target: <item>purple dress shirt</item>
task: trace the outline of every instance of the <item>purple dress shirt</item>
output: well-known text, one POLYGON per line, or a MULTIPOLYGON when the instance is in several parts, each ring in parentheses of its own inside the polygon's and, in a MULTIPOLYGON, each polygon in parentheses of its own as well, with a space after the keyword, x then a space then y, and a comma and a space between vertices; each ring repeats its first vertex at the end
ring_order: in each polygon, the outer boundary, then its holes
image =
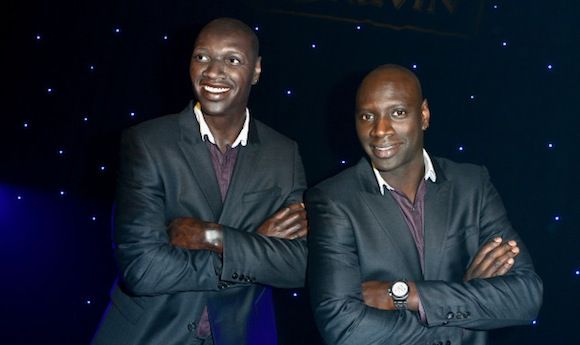
MULTIPOLYGON (((205 141, 210 153, 212 163, 219 187, 222 201, 225 200, 235 165, 239 149, 239 145, 232 149, 228 144, 225 154, 220 151, 218 146, 212 143, 205 137, 205 141)), ((206 338, 210 336, 211 332, 207 307, 205 307, 199 320, 196 329, 196 336, 202 338, 206 338)))

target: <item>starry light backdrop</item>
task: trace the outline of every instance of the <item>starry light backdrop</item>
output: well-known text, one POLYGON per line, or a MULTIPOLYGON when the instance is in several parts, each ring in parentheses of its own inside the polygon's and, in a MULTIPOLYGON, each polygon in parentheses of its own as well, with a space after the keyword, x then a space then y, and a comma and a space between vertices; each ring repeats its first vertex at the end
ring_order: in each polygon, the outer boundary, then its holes
MULTIPOLYGON (((1 296, 0 344, 87 344, 104 310, 116 272, 110 243, 111 215, 120 132, 133 124, 182 109, 192 96, 187 69, 194 38, 206 21, 219 16, 236 16, 252 26, 260 38, 264 72, 250 99, 251 114, 299 142, 310 186, 356 162, 362 154, 355 136, 353 118, 354 92, 362 76, 381 63, 399 63, 418 73, 431 109, 431 125, 426 135, 426 147, 431 154, 486 165, 506 205, 511 221, 528 245, 545 288, 544 303, 540 316, 531 325, 492 332, 493 344, 580 344, 577 324, 580 307, 580 266, 579 137, 578 82, 580 78, 580 3, 570 0, 536 1, 429 1, 437 6, 429 19, 445 12, 444 3, 475 6, 477 13, 459 35, 399 25, 413 16, 412 1, 278 1, 281 7, 272 10, 272 2, 209 0, 37 1, 4 4, 9 26, 3 46, 3 65, 0 186, 1 296), (291 2, 313 10, 314 15, 288 11, 291 2), (382 13, 388 14, 383 25, 375 20, 382 13)), ((281 344, 321 344, 313 324, 304 290, 277 291, 281 344)))

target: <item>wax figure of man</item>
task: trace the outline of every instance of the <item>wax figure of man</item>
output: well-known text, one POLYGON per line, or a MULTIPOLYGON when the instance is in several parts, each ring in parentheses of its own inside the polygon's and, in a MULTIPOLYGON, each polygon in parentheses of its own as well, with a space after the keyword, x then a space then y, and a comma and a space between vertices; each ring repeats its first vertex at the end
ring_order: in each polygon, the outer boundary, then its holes
POLYGON ((221 17, 205 26, 196 39, 190 67, 190 74, 197 103, 188 105, 182 112, 145 122, 127 130, 122 137, 121 160, 115 215, 114 245, 120 276, 112 291, 110 304, 92 344, 164 344, 207 344, 232 345, 277 343, 270 286, 286 288, 303 286, 305 277, 307 224, 302 195, 306 187, 303 168, 296 143, 251 117, 246 107, 251 87, 257 82, 261 72, 261 59, 258 54, 258 40, 253 31, 240 21, 221 17))
POLYGON ((499 195, 491 183, 486 169, 477 165, 455 163, 445 159, 430 157, 423 147, 423 133, 429 125, 430 115, 427 101, 423 99, 420 83, 412 72, 397 65, 383 65, 365 77, 357 92, 355 116, 358 138, 367 156, 356 165, 325 181, 307 192, 306 201, 309 220, 309 286, 316 323, 326 343, 335 345, 348 344, 486 344, 486 330, 502 327, 529 323, 537 314, 542 301, 542 282, 535 272, 528 252, 509 222, 499 195))

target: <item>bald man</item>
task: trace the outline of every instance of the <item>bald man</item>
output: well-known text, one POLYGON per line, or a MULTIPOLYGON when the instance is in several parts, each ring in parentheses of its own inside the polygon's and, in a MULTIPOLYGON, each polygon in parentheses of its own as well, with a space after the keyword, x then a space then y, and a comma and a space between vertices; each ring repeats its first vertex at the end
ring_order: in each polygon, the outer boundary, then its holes
POLYGON ((310 226, 308 272, 309 288, 317 325, 327 344, 337 345, 406 344, 486 344, 486 330, 515 325, 528 324, 537 316, 542 300, 542 282, 535 272, 527 249, 510 224, 500 198, 490 181, 486 168, 469 164, 458 164, 442 158, 432 158, 423 148, 423 133, 430 125, 430 112, 427 100, 423 98, 420 82, 411 71, 396 65, 383 65, 366 76, 359 87, 356 98, 355 120, 358 137, 366 156, 356 165, 310 189, 306 198, 310 226))
POLYGON ((296 143, 251 117, 247 105, 251 87, 258 82, 261 72, 258 39, 252 30, 239 20, 220 17, 202 28, 196 40, 191 60, 190 75, 196 100, 179 113, 145 122, 127 130, 122 136, 120 172, 118 182, 115 214, 114 247, 120 274, 111 294, 111 301, 92 344, 146 345, 211 344, 228 345, 277 344, 277 336, 270 287, 290 288, 303 286, 305 277, 307 220, 301 197, 306 186, 302 163, 296 143))

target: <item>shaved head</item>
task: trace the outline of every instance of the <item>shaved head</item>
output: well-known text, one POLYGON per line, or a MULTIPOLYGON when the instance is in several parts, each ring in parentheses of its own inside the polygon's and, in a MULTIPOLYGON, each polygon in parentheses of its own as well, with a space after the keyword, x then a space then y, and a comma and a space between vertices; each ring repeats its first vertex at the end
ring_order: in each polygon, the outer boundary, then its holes
POLYGON ((252 29, 247 25, 241 21, 233 18, 224 17, 218 18, 211 21, 203 27, 198 37, 205 31, 213 31, 223 33, 231 32, 235 32, 246 35, 249 39, 251 43, 252 52, 256 58, 259 56, 259 41, 256 35, 252 29))
POLYGON ((377 79, 388 80, 396 79, 397 80, 406 80, 406 84, 410 84, 414 89, 419 101, 423 101, 422 88, 420 81, 414 73, 408 69, 402 66, 394 64, 386 64, 378 67, 371 71, 362 81, 357 91, 357 99, 363 89, 368 85, 375 82, 377 79))

